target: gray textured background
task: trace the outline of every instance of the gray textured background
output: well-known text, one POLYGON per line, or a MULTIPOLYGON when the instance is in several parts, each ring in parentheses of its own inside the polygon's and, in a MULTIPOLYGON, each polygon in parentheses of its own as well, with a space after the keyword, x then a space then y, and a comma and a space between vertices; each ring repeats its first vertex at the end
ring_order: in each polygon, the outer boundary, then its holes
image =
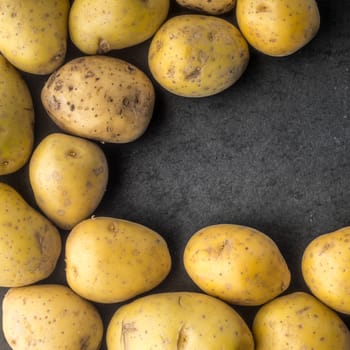
MULTIPOLYGON (((219 223, 235 223, 253 227, 269 235, 278 244, 292 272, 292 282, 287 292, 306 289, 300 272, 300 259, 306 244, 316 236, 350 224, 350 113, 349 109, 350 93, 350 4, 344 0, 319 0, 321 27, 317 37, 303 49, 289 57, 281 58, 268 57, 251 49, 251 60, 245 73, 235 85, 218 95, 200 99, 181 98, 166 92, 155 82, 157 96, 154 117, 144 136, 131 144, 119 145, 102 145, 110 165, 110 178, 107 192, 95 214, 123 218, 143 224, 159 232, 167 240, 173 259, 173 268, 167 279, 154 291, 198 290, 188 278, 182 264, 183 249, 190 236, 204 226, 219 223)), ((40 91, 47 78, 23 74, 31 89, 36 109, 36 144, 48 133, 60 130, 49 120, 40 103, 40 91)), ((149 74, 146 59, 149 41, 130 49, 114 51, 110 55, 126 59, 149 74)), ((35 207, 28 179, 28 167, 10 176, 2 176, 0 180, 12 185, 35 207)), ((52 282, 65 283, 63 255, 54 274, 42 283, 52 282)), ((97 305, 106 325, 119 304, 97 305)), ((235 307, 250 325, 257 308, 235 307)), ((66 60, 82 55, 71 45, 66 60)), ((0 350, 10 350, 0 332, 0 350)), ((171 16, 184 10, 173 4, 171 16)), ((340 314, 349 327, 350 317, 340 314)), ((0 297, 6 292, 6 288, 0 288, 0 297)), ((61 232, 64 239, 68 232, 61 232)))

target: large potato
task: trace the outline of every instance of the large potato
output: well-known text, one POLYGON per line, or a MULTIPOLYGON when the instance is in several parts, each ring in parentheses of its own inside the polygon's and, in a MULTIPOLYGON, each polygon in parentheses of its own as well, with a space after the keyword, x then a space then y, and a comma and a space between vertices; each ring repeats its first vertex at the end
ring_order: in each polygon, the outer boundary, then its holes
POLYGON ((34 134, 33 130, 34 124, 34 113, 32 99, 30 92, 26 83, 22 78, 19 73, 4 57, 0 55, 0 175, 9 174, 18 170, 26 164, 32 151, 34 138, 34 134))
POLYGON ((75 226, 68 236, 66 244, 66 275, 69 286, 77 293, 85 298, 102 303, 110 303, 123 301, 154 288, 168 275, 171 265, 171 258, 165 241, 159 234, 144 226, 127 220, 105 217, 96 217, 86 220, 75 226))
POLYGON ((254 350, 254 343, 252 335, 247 325, 237 312, 220 300, 201 293, 178 292, 150 295, 136 300, 119 308, 115 313, 109 323, 106 336, 108 350, 133 349, 154 349, 171 350, 175 349, 182 350, 188 349, 199 350, 220 350, 224 349, 247 350, 254 350))
POLYGON ((107 160, 101 148, 93 142, 74 136, 57 133, 53 133, 45 137, 34 150, 29 165, 29 178, 36 202, 43 212, 58 226, 63 229, 70 229, 79 222, 91 215, 101 201, 106 189, 108 178, 108 167, 107 160))
POLYGON ((204 291, 209 294, 220 298, 230 303, 244 305, 260 305, 272 299, 287 289, 290 283, 290 273, 287 265, 280 251, 274 241, 266 235, 252 228, 233 224, 219 224, 206 227, 195 233, 187 242, 184 252, 184 265, 187 272, 194 282, 204 291))
POLYGON ((346 227, 330 233, 320 235, 310 242, 304 251, 302 259, 302 273, 305 281, 313 294, 322 301, 332 308, 343 313, 350 314, 350 227, 346 227))
POLYGON ((28 285, 39 281, 49 276, 54 270, 61 251, 61 238, 57 229, 42 215, 28 204, 20 194, 15 189, 8 185, 0 182, 0 286, 5 287, 14 287, 28 285))
POLYGON ((169 0, 117 0, 99 0, 91 2, 90 0, 75 0, 72 5, 69 17, 69 30, 72 41, 81 51, 87 54, 96 54, 106 53, 111 50, 129 47, 145 41, 151 37, 167 17, 169 9, 169 0))
POLYGON ((103 326, 101 318, 94 306, 74 293, 66 286, 55 284, 46 284, 14 288, 10 289, 5 295, 2 304, 2 325, 5 338, 13 350, 98 350, 101 344, 103 332, 103 326))
POLYGON ((176 0, 178 4, 184 7, 194 10, 214 15, 220 15, 227 12, 231 11, 234 7, 236 3, 236 0, 176 0))
POLYGON ((83 137, 111 143, 121 143, 133 141, 144 133, 152 117, 155 98, 154 88, 150 80, 141 70, 125 61, 116 58, 104 56, 88 56, 74 59, 64 65, 48 79, 42 91, 41 99, 44 107, 54 122, 65 131, 83 137))
POLYGON ((170 19, 162 25, 153 38, 150 45, 148 56, 149 67, 154 78, 166 89, 175 94, 187 97, 200 97, 212 95, 220 92, 232 85, 240 78, 247 66, 249 59, 248 45, 237 28, 226 20, 214 16, 194 15, 179 15, 170 19))
POLYGON ((311 41, 319 30, 320 22, 320 16, 316 0, 237 0, 236 11, 236 16, 239 28, 246 39, 254 48, 268 55, 275 56, 287 56, 297 51, 311 41))
POLYGON ((253 323, 253 333, 256 344, 256 350, 334 350, 350 350, 350 333, 345 324, 337 314, 311 295, 303 292, 295 292, 290 294, 276 298, 263 306, 258 310, 253 323))
POLYGON ((68 13, 70 4, 68 0, 1 0, 0 5, 0 52, 16 67, 24 71, 35 74, 48 74, 52 72, 63 63, 66 55, 67 45, 67 33, 68 13))

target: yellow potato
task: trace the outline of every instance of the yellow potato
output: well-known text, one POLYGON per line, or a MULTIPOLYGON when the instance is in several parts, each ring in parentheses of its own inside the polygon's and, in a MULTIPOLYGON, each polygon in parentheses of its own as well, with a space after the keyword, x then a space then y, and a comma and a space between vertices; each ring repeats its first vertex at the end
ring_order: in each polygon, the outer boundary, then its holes
POLYGON ((87 54, 99 54, 106 53, 112 50, 126 48, 144 42, 152 36, 166 18, 169 10, 169 0, 135 0, 131 1, 127 0, 97 0, 92 2, 89 0, 75 0, 72 5, 69 17, 69 30, 72 41, 81 51, 87 54))
POLYGON ((116 58, 104 56, 88 56, 74 59, 64 65, 49 78, 42 90, 41 99, 44 107, 54 122, 65 131, 78 136, 105 142, 122 143, 134 141, 144 133, 152 117, 155 98, 154 88, 151 81, 141 70, 125 61, 116 58))
POLYGON ((37 282, 49 276, 54 270, 61 251, 61 238, 57 229, 42 215, 28 204, 23 198, 15 189, 8 185, 0 182, 0 287, 15 287, 27 285, 37 282))
POLYGON ((336 310, 343 313, 350 314, 350 227, 345 227, 330 233, 324 234, 317 237, 310 242, 304 251, 302 262, 302 273, 305 281, 313 294, 327 305, 336 310))
POLYGON ((234 84, 241 76, 246 69, 249 59, 248 45, 237 28, 226 20, 215 16, 195 15, 179 15, 170 19, 162 25, 153 38, 150 45, 148 56, 149 68, 154 78, 162 87, 175 94, 187 97, 198 97, 209 96, 220 92, 234 84))
POLYGON ((193 281, 205 292, 233 304, 248 305, 260 305, 272 299, 287 289, 290 283, 290 273, 287 265, 282 255, 274 241, 264 234, 252 228, 233 224, 219 224, 206 227, 195 233, 186 244, 183 257, 185 269, 193 281))
POLYGON ((0 55, 0 175, 10 174, 20 169, 27 163, 33 148, 34 134, 33 130, 34 126, 34 113, 32 99, 30 92, 26 83, 22 78, 19 73, 4 57, 0 55))
POLYGON ((303 292, 295 292, 290 294, 276 298, 263 306, 258 310, 253 323, 253 333, 256 344, 256 350, 317 350, 346 350, 350 349, 350 332, 342 320, 334 311, 330 309, 311 295, 303 292))
POLYGON ((0 5, 0 52, 16 67, 24 71, 35 74, 48 74, 52 72, 62 64, 65 58, 67 47, 67 33, 68 13, 70 4, 68 0, 1 0, 0 5))
POLYGON ((236 9, 236 16, 238 25, 242 33, 250 45, 267 55, 274 56, 287 56, 297 51, 311 41, 318 32, 320 24, 320 16, 316 0, 237 0, 236 9))
POLYGON ((66 276, 69 286, 77 293, 87 299, 102 303, 111 303, 123 301, 154 288, 168 275, 171 265, 171 258, 165 241, 159 234, 144 226, 136 223, 120 219, 105 217, 95 217, 84 221, 75 226, 68 236, 66 244, 66 276))
POLYGON ((53 133, 45 137, 34 150, 29 165, 29 178, 36 202, 43 212, 57 225, 63 229, 70 229, 79 222, 91 215, 101 201, 106 189, 108 178, 108 166, 106 158, 101 148, 93 142, 74 136, 57 133, 53 133))
POLYGON ((190 9, 214 15, 220 15, 228 12, 232 10, 236 4, 236 0, 181 0, 177 0, 177 3, 182 6, 190 9))
POLYGON ((164 350, 183 349, 203 350, 207 349, 214 350, 230 349, 241 350, 254 350, 254 342, 251 332, 246 324, 239 314, 222 301, 204 294, 187 292, 174 292, 149 295, 136 300, 119 308, 112 317, 107 329, 106 339, 108 350, 131 349, 160 349, 164 350))
POLYGON ((95 307, 87 301, 73 293, 68 287, 56 284, 43 284, 16 288, 12 288, 6 293, 2 303, 2 325, 5 338, 13 350, 65 350, 69 349, 84 350, 98 350, 101 344, 103 332, 103 326, 101 317, 95 307))

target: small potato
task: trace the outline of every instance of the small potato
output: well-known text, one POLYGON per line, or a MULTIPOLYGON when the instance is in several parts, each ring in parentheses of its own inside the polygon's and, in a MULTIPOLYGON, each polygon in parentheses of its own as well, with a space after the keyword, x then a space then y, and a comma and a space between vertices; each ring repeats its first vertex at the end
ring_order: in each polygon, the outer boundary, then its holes
POLYGON ((266 235, 252 228, 230 224, 220 224, 206 227, 195 233, 187 242, 184 252, 184 266, 191 279, 204 291, 209 294, 220 298, 230 303, 242 305, 260 305, 272 299, 287 289, 290 283, 290 273, 287 265, 281 253, 275 243, 266 235))
POLYGON ((6 293, 2 303, 2 323, 5 339, 13 350, 87 350, 99 350, 102 341, 103 329, 102 320, 98 312, 92 304, 75 294, 66 286, 55 284, 49 284, 45 285, 36 285, 11 289, 6 293))
POLYGON ((86 220, 75 226, 68 236, 66 244, 66 275, 69 286, 77 293, 87 299, 102 303, 111 303, 123 301, 154 288, 168 275, 171 265, 171 258, 165 240, 156 232, 142 225, 125 220, 105 217, 96 217, 86 220))
POLYGON ((290 294, 276 298, 263 306, 258 310, 253 323, 253 333, 256 344, 256 350, 315 350, 350 350, 350 333, 345 324, 337 314, 311 295, 303 292, 295 292, 290 294))
POLYGON ((240 78, 247 66, 249 59, 248 45, 237 28, 226 20, 214 16, 196 15, 179 15, 170 19, 162 25, 153 38, 150 45, 148 56, 150 71, 159 84, 172 93, 187 97, 198 97, 209 96, 220 92, 232 85, 240 78))
POLYGON ((152 117, 155 99, 155 94, 153 86, 149 78, 139 69, 125 61, 113 57, 101 56, 88 56, 71 60, 50 76, 42 90, 41 97, 43 105, 51 118, 62 130, 75 135, 104 142, 117 143, 124 143, 134 141, 144 133, 152 117))
POLYGON ((240 315, 224 302, 204 294, 189 292, 173 292, 149 295, 136 300, 119 308, 112 317, 107 329, 106 339, 108 350, 133 349, 131 350, 151 349, 172 350, 176 349, 181 350, 220 350, 224 349, 247 350, 254 350, 254 341, 250 330, 240 315))
POLYGON ((182 6, 190 9, 195 10, 214 15, 220 15, 228 12, 232 10, 236 4, 236 0, 181 0, 177 0, 177 3, 182 6))
POLYGON ((305 281, 313 294, 323 302, 332 308, 343 313, 350 314, 350 227, 346 227, 336 231, 318 236, 310 242, 304 251, 302 259, 302 273, 305 281))
POLYGON ((237 0, 236 11, 236 17, 239 28, 249 44, 259 51, 271 56, 286 56, 292 54, 310 42, 318 32, 320 25, 320 17, 317 2, 313 0, 237 0))
POLYGON ((59 227, 66 230, 70 229, 82 220, 91 215, 101 201, 106 189, 108 178, 108 167, 107 160, 101 148, 93 142, 74 136, 57 133, 53 133, 45 137, 34 150, 29 165, 29 178, 36 202, 43 212, 59 227))
POLYGON ((40 213, 30 206, 24 199, 15 189, 8 185, 0 182, 0 287, 15 287, 28 285, 44 279, 51 275, 55 268, 61 252, 61 238, 59 232, 54 225, 50 222, 40 213))

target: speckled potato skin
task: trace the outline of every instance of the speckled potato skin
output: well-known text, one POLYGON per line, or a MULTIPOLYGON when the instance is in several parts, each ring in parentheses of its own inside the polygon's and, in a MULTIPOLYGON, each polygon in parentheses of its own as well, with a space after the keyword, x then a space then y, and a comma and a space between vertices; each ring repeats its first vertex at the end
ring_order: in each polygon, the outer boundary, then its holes
POLYGON ((68 0, 2 0, 0 3, 0 52, 16 67, 21 70, 34 74, 50 74, 62 64, 66 56, 67 44, 67 33, 68 13, 70 4, 68 0))
POLYGON ((34 138, 34 114, 32 98, 26 82, 22 78, 19 73, 4 57, 0 55, 0 175, 10 174, 15 172, 24 166, 27 162, 32 151, 34 138))
POLYGON ((226 89, 235 83, 241 76, 247 67, 249 59, 249 51, 247 43, 239 31, 234 25, 223 19, 215 16, 197 15, 179 15, 170 19, 162 25, 153 38, 150 45, 148 56, 149 68, 154 78, 163 88, 177 95, 188 97, 202 97, 216 94, 226 89))
POLYGON ((272 239, 261 232, 249 227, 230 224, 219 224, 206 227, 198 231, 190 238, 185 247, 183 259, 185 268, 192 280, 205 292, 233 304, 246 305, 260 305, 272 299, 287 289, 290 283, 290 271, 279 249, 272 239))
POLYGON ((101 201, 106 189, 108 178, 108 167, 107 160, 101 148, 96 144, 88 140, 73 136, 59 133, 53 133, 45 137, 34 150, 29 163, 29 178, 36 202, 42 211, 59 227, 68 231, 79 222, 91 215, 101 201))
POLYGON ((163 281, 170 271, 171 259, 166 242, 158 233, 142 225, 130 221, 107 217, 94 217, 80 223, 69 233, 66 244, 66 276, 69 286, 77 293, 87 299, 102 303, 111 303, 124 301, 142 293, 151 290, 163 281))
POLYGON ((251 46, 267 55, 274 56, 286 56, 294 53, 310 42, 314 38, 318 31, 320 26, 320 17, 317 2, 312 0, 237 0, 236 9, 236 17, 239 28, 246 39, 251 46))
POLYGON ((19 193, 12 187, 4 183, 0 182, 0 287, 17 287, 32 284, 44 279, 51 275, 55 268, 56 264, 61 252, 61 238, 57 228, 41 214, 29 205, 19 193))
POLYGON ((64 285, 54 284, 44 284, 17 288, 12 288, 6 293, 2 303, 2 323, 5 339, 13 350, 47 350, 51 349, 60 350, 74 349, 87 350, 98 350, 102 341, 103 329, 102 319, 95 307, 90 303, 77 295, 64 285))
POLYGON ((350 315, 350 227, 345 227, 330 233, 323 234, 313 239, 307 246, 304 251, 302 259, 302 273, 305 281, 312 293, 323 302, 332 308, 338 311, 350 315))
POLYGON ((254 350, 254 341, 250 330, 238 313, 222 301, 204 294, 189 292, 170 292, 150 295, 136 300, 119 308, 112 317, 107 329, 106 339, 108 350, 141 349, 159 349, 166 350, 181 349, 220 350, 224 349, 247 350, 254 350))
POLYGON ((72 41, 84 54, 103 54, 113 50, 126 48, 144 42, 152 36, 167 17, 169 10, 169 0, 135 0, 131 1, 127 0, 99 0, 93 2, 89 0, 75 0, 72 5, 69 17, 69 30, 72 41))
POLYGON ((178 4, 189 9, 203 12, 208 14, 215 15, 220 15, 228 12, 232 10, 236 4, 236 0, 176 0, 178 4))
POLYGON ((310 294, 302 292, 295 292, 293 293, 279 297, 262 306, 258 311, 253 322, 253 333, 256 344, 256 350, 300 350, 304 349, 327 350, 335 349, 340 350, 346 350, 350 349, 350 334, 348 329, 345 324, 338 315, 310 294))
POLYGON ((134 141, 144 133, 148 126, 152 117, 155 99, 155 92, 151 81, 141 70, 125 61, 116 58, 104 56, 87 56, 74 59, 64 65, 49 78, 42 90, 41 97, 43 105, 51 118, 62 130, 75 135, 104 142, 117 143, 124 143, 134 141))

